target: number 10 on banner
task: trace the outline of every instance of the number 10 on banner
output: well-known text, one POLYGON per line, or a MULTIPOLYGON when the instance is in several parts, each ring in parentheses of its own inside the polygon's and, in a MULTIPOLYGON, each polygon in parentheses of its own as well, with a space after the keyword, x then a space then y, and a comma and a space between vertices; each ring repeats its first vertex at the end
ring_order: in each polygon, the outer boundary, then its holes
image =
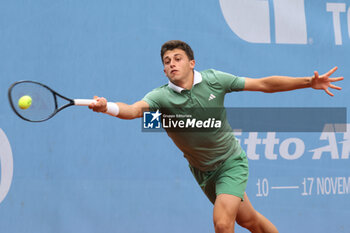
POLYGON ((269 187, 268 180, 265 178, 261 179, 263 180, 259 179, 258 178, 258 182, 256 183, 258 190, 257 194, 255 195, 258 197, 267 197, 269 193, 269 187))

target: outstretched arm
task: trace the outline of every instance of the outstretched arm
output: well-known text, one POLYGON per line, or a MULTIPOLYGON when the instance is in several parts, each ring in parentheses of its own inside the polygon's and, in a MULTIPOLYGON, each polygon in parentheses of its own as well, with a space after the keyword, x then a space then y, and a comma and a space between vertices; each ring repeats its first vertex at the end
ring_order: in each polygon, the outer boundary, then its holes
POLYGON ((319 75, 316 70, 313 77, 305 77, 299 78, 283 76, 272 76, 258 79, 246 78, 245 81, 245 85, 244 90, 249 91, 260 91, 268 93, 287 91, 304 88, 310 88, 323 90, 331 96, 334 96, 328 89, 329 87, 334 89, 341 90, 341 87, 336 86, 331 83, 343 80, 343 77, 330 78, 330 76, 338 69, 335 67, 323 75, 319 75))
MULTIPOLYGON (((116 103, 112 103, 117 105, 117 108, 119 108, 119 112, 117 116, 118 118, 125 119, 133 119, 137 118, 142 117, 143 113, 143 111, 148 111, 149 107, 148 103, 142 100, 130 105, 120 102, 116 103)), ((114 116, 116 115, 110 114, 107 110, 107 101, 105 98, 101 97, 93 96, 96 101, 96 103, 89 104, 89 108, 96 112, 101 112, 114 116)))

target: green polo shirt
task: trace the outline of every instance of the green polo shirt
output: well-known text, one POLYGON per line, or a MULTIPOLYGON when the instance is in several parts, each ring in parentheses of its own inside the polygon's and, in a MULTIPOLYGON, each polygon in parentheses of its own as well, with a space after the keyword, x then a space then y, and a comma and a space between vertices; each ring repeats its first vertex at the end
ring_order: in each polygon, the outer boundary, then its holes
POLYGON ((150 105, 150 111, 155 111, 159 109, 163 115, 166 108, 167 114, 191 114, 193 118, 201 118, 205 115, 221 121, 221 127, 203 132, 186 132, 186 130, 176 131, 167 130, 167 133, 179 149, 184 153, 184 157, 189 161, 190 165, 204 171, 209 171, 214 170, 224 161, 230 156, 239 156, 242 150, 238 142, 234 136, 231 128, 226 118, 226 112, 224 109, 224 98, 226 94, 235 91, 240 91, 244 89, 245 79, 226 73, 211 69, 199 72, 194 71, 194 82, 190 91, 177 86, 170 82, 150 92, 142 99, 150 105), (213 111, 212 109, 223 109, 213 111))

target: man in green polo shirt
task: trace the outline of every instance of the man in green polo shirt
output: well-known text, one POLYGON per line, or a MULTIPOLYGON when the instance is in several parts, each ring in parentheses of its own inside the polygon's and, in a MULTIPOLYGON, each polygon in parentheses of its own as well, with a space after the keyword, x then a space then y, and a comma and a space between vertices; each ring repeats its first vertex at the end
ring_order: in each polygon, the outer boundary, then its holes
MULTIPOLYGON (((283 76, 274 76, 257 79, 244 78, 214 70, 209 70, 198 72, 194 70, 195 62, 192 49, 184 41, 167 41, 161 48, 161 57, 164 67, 164 71, 169 80, 168 84, 155 89, 147 94, 142 100, 130 105, 123 103, 108 102, 104 97, 94 97, 97 102, 88 106, 95 111, 101 112, 124 119, 132 119, 142 117, 144 111, 155 111, 159 109, 165 109, 170 113, 180 113, 185 114, 190 108, 194 118, 201 116, 194 109, 223 108, 225 94, 236 91, 260 91, 268 93, 287 91, 304 88, 320 89, 332 96, 334 95, 327 88, 342 89, 331 83, 344 79, 342 77, 330 78, 337 68, 332 69, 324 75, 320 75, 315 71, 313 77, 296 78, 283 76)), ((253 232, 274 233, 278 231, 272 223, 253 208, 245 192, 248 176, 248 163, 246 155, 233 135, 232 130, 226 119, 226 112, 222 110, 215 113, 215 118, 221 122, 220 127, 204 132, 193 132, 189 133, 185 130, 177 131, 167 130, 168 134, 187 159, 192 173, 202 189, 214 205, 213 218, 216 233, 233 233, 235 222, 253 232)))

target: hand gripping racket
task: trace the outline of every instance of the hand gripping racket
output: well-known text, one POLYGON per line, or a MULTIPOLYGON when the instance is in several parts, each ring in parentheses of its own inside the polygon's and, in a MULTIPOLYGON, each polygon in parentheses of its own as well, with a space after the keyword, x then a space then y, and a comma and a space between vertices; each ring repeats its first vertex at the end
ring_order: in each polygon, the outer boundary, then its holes
POLYGON ((10 105, 13 110, 18 116, 24 120, 32 122, 40 122, 45 121, 51 118, 59 112, 67 107, 76 105, 81 106, 87 106, 92 103, 97 101, 90 99, 71 99, 64 96, 58 93, 47 86, 41 83, 32 81, 19 81, 14 83, 9 87, 8 94, 10 105), (31 100, 31 104, 23 108, 19 102, 24 95, 31 100), (60 102, 64 101, 64 104, 59 106, 59 100, 60 102))

